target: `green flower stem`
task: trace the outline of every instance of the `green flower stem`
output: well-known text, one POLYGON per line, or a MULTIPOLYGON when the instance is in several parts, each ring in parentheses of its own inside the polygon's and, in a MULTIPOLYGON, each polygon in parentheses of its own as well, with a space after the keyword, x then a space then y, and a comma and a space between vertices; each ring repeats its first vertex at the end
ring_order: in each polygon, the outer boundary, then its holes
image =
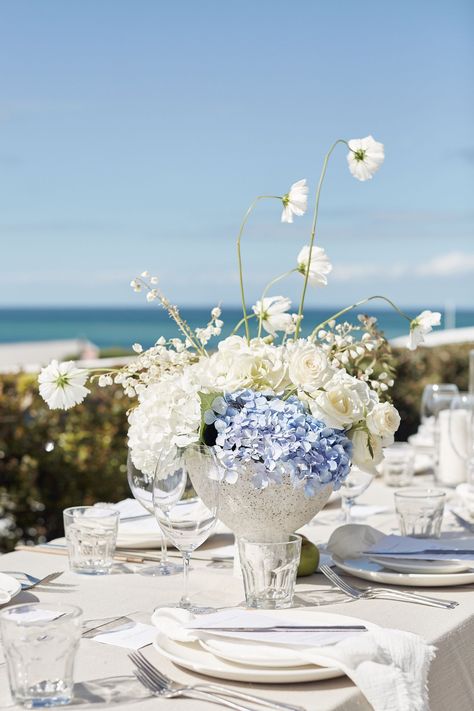
POLYGON ((297 268, 293 268, 293 269, 281 274, 270 281, 265 287, 261 297, 262 310, 259 316, 259 324, 257 337, 260 338, 262 329, 263 319, 264 314, 263 311, 263 301, 269 289, 275 284, 298 270, 297 268))
POLYGON ((248 323, 248 316, 246 306, 243 279, 243 269, 241 253, 241 240, 244 228, 251 213, 259 200, 266 199, 275 199, 282 200, 282 196, 266 195, 263 195, 256 197, 247 210, 242 221, 237 238, 237 251, 239 271, 240 288, 243 313, 243 321, 245 325, 245 333, 248 344, 250 341, 250 337, 248 323))
MULTIPOLYGON (((244 324, 245 320, 243 317, 234 328, 231 333, 230 336, 235 335, 243 324, 244 324)), ((248 320, 249 320, 256 317, 256 314, 251 314, 247 315, 248 320)))
POLYGON ((315 237, 317 220, 319 208, 320 193, 326 172, 328 161, 335 147, 340 143, 342 143, 348 146, 348 142, 342 139, 337 139, 333 144, 327 153, 324 160, 322 169, 316 193, 315 207, 314 211, 308 257, 308 261, 298 313, 298 317, 296 326, 294 339, 296 340, 299 336, 300 331, 305 299, 309 276, 309 270, 315 237))
POLYGON ((382 300, 389 304, 392 308, 411 323, 411 318, 405 313, 392 301, 386 297, 381 295, 373 295, 357 302, 339 311, 315 327, 311 333, 310 338, 314 337, 318 330, 324 327, 331 321, 368 302, 377 299, 382 300))

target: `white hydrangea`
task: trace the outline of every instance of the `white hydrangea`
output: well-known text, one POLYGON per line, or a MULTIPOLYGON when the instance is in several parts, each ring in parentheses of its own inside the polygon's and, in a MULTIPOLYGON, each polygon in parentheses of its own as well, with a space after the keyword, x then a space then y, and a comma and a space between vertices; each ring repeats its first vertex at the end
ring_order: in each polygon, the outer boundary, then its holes
POLYGON ((173 455, 178 447, 183 447, 198 441, 201 417, 200 400, 198 395, 199 385, 193 376, 192 367, 184 373, 163 378, 158 382, 149 385, 139 395, 139 404, 129 415, 128 441, 133 462, 138 469, 148 475, 154 476, 157 465, 160 460, 173 455))

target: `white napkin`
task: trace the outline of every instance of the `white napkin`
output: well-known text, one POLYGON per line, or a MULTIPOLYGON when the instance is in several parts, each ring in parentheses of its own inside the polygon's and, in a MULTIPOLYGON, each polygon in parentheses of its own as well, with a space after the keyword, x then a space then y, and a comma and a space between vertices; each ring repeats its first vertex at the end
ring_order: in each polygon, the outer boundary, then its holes
MULTIPOLYGON (((434 647, 428 645, 417 635, 397 630, 371 627, 368 631, 349 635, 341 641, 324 646, 294 645, 286 643, 285 647, 293 650, 296 654, 309 663, 321 666, 339 668, 351 679, 364 695, 375 711, 428 711, 427 690, 427 676, 430 663, 435 653, 434 647)), ((164 635, 177 641, 187 642, 202 638, 203 634, 192 631, 191 624, 207 624, 208 616, 198 618, 187 611, 179 609, 163 608, 154 613, 152 621, 164 635)), ((245 625, 255 625, 256 617, 253 611, 240 610, 245 625)), ((271 643, 271 633, 265 633, 265 644, 271 643)), ((295 633, 286 633, 286 640, 292 640, 295 633)), ((283 618, 279 617, 279 624, 285 624, 283 618)), ((206 636, 212 634, 206 630, 206 636)), ((235 637, 235 632, 228 635, 235 637)))
POLYGON ((447 537, 438 539, 428 538, 416 538, 408 536, 388 535, 383 537, 363 552, 368 555, 381 555, 399 559, 432 560, 449 560, 474 561, 474 537, 461 538, 447 537))
POLYGON ((129 498, 120 501, 114 504, 114 507, 119 511, 120 515, 120 522, 124 521, 129 518, 140 517, 145 517, 148 515, 153 519, 153 514, 148 512, 142 505, 140 502, 135 499, 129 498))

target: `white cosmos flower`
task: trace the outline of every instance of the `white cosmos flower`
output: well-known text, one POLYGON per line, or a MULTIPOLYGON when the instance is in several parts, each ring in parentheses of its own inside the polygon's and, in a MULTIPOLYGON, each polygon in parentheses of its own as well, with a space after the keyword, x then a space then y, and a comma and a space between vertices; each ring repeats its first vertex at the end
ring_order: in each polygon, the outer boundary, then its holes
POLYGON ((348 140, 350 150, 347 157, 350 172, 356 178, 361 181, 365 181, 372 178, 374 173, 379 169, 384 160, 384 146, 382 143, 375 141, 371 135, 365 138, 348 140))
POLYGON ((289 192, 283 196, 282 200, 283 204, 283 209, 281 219, 282 222, 291 223, 293 222, 293 215, 301 216, 306 212, 308 197, 308 188, 306 179, 302 179, 293 184, 290 188, 289 192))
POLYGON ((48 366, 42 369, 38 377, 40 394, 51 409, 62 409, 66 410, 83 401, 86 396, 90 391, 84 385, 88 377, 88 371, 76 367, 74 362, 70 361, 61 363, 54 359, 48 366))
POLYGON ((252 308, 257 317, 262 317, 262 324, 264 329, 274 337, 278 331, 283 331, 287 333, 292 333, 295 329, 295 325, 291 314, 287 313, 291 305, 290 299, 280 296, 268 297, 258 301, 252 308))
POLYGON ((308 279, 310 284, 315 287, 327 285, 327 276, 332 270, 332 265, 323 247, 313 246, 311 254, 311 260, 309 264, 310 247, 306 245, 300 251, 297 258, 298 270, 301 274, 305 275, 309 265, 309 275, 308 279))
POLYGON ((415 350, 417 346, 424 342, 424 336, 432 331, 433 326, 440 326, 441 314, 438 312, 433 312, 429 310, 425 310, 419 314, 416 318, 411 321, 408 348, 411 350, 415 350))

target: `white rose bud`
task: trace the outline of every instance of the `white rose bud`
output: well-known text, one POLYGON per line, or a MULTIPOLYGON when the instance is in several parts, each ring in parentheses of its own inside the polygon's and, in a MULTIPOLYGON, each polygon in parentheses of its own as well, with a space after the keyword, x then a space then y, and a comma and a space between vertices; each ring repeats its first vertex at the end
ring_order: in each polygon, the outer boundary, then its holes
POLYGON ((380 437, 370 434, 370 445, 372 453, 369 448, 369 434, 363 430, 357 429, 350 433, 349 436, 352 441, 353 446, 352 461, 359 469, 373 474, 377 474, 376 466, 383 460, 382 441, 380 437))
POLYGON ((375 435, 384 438, 392 435, 396 432, 400 425, 400 415, 394 406, 386 401, 386 403, 377 403, 367 417, 366 421, 369 431, 375 435))

